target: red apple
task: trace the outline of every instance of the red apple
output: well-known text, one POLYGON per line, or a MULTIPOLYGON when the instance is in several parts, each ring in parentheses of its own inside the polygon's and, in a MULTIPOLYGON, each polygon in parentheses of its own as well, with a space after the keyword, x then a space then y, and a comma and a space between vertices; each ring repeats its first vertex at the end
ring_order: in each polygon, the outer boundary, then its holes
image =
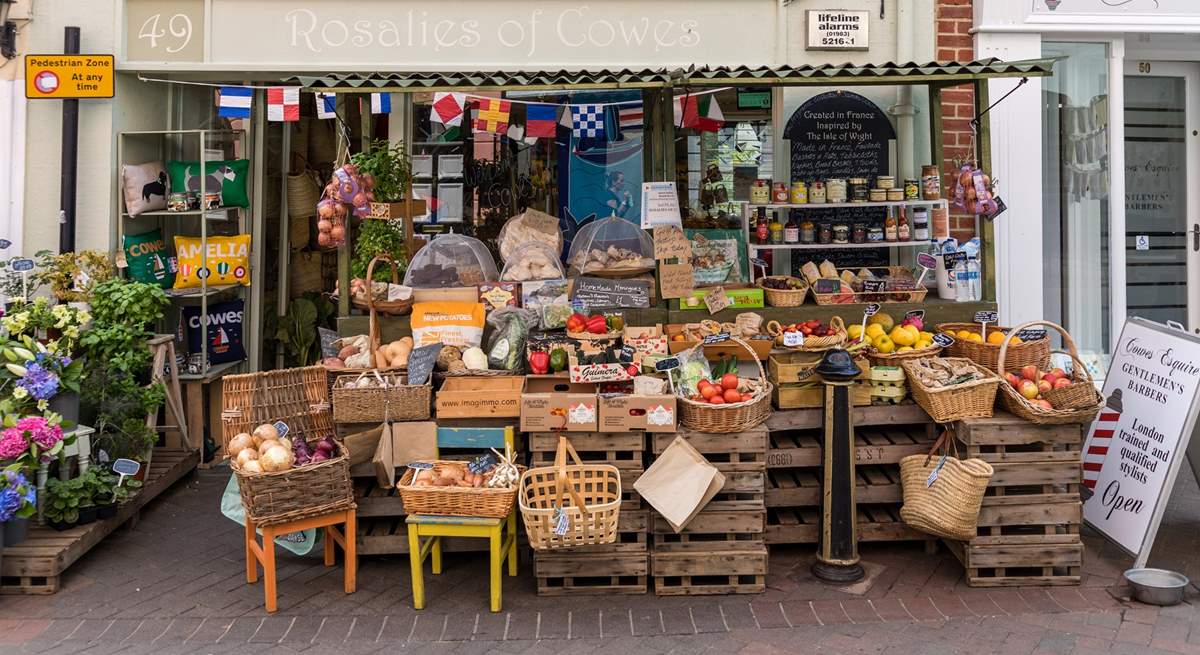
POLYGON ((1037 382, 1037 388, 1040 393, 1045 393, 1050 391, 1054 388, 1051 383, 1043 379, 1037 382))
POLYGON ((1059 378, 1067 376, 1065 371, 1061 368, 1056 367, 1049 372, 1059 378))
POLYGON ((1037 381, 1040 373, 1036 365, 1029 364, 1021 368, 1021 377, 1027 380, 1033 381, 1037 381))
POLYGON ((1035 398, 1039 395, 1039 390, 1037 384, 1027 379, 1026 380, 1022 380, 1018 388, 1019 393, 1026 398, 1031 400, 1035 398))
POLYGON ((1036 402, 1037 405, 1043 409, 1051 410, 1053 407, 1050 402, 1044 399, 1038 399, 1036 402))
POLYGON ((1071 386, 1073 382, 1069 379, 1064 377, 1059 377, 1054 383, 1054 388, 1059 389, 1071 386))
POLYGON ((1021 380, 1019 377, 1014 374, 1009 372, 1005 374, 1005 379, 1014 389, 1017 388, 1021 380))
POLYGON ((1046 373, 1041 376, 1041 380, 1046 381, 1053 385, 1058 378, 1059 377, 1051 373, 1046 373))

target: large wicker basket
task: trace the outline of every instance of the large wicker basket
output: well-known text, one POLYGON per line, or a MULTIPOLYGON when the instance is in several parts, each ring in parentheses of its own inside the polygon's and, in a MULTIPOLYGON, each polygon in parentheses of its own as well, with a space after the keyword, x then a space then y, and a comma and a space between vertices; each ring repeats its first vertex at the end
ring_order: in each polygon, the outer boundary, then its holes
POLYGON ((784 346, 782 341, 783 329, 779 322, 773 320, 768 322, 766 330, 769 335, 775 338, 776 347, 802 352, 821 352, 835 348, 842 347, 848 338, 848 334, 843 319, 839 316, 833 316, 828 323, 834 333, 826 336, 806 336, 801 346, 784 346))
MULTIPOLYGON (((1041 325, 1059 331, 1074 363, 1075 384, 1060 391, 1070 391, 1069 395, 1060 397, 1063 407, 1044 408, 1029 401, 1008 383, 1002 385, 1001 402, 1008 411, 1033 423, 1045 425, 1059 424, 1090 423, 1104 406, 1104 399, 1079 359, 1077 349, 1074 342, 1064 328, 1049 321, 1035 321, 1024 324, 1012 332, 1030 327, 1041 325)), ((1000 351, 997 370, 1002 380, 1009 366, 1009 339, 1005 339, 1000 351)), ((1053 405, 1054 401, 1046 394, 1049 402, 1053 405)))
POLYGON ((900 461, 903 504, 900 511, 901 519, 907 524, 926 533, 945 538, 965 541, 976 537, 979 510, 994 469, 988 462, 976 458, 961 460, 948 454, 938 459, 934 454, 943 443, 954 442, 953 434, 946 430, 927 455, 909 455, 900 461), (930 481, 934 469, 939 473, 930 481))
MULTIPOLYGON (((965 357, 992 371, 996 371, 1001 346, 996 344, 966 341, 955 336, 955 342, 945 350, 948 357, 965 357)), ((1039 368, 1045 368, 1049 361, 1050 349, 1050 340, 1045 338, 1012 345, 1009 352, 1010 366, 1018 369, 1031 363, 1039 368)), ((961 330, 978 332, 981 326, 977 323, 945 323, 936 325, 939 332, 956 333, 961 330)), ((989 326, 989 330, 1000 330, 1011 336, 1018 330, 997 326, 989 326)))
POLYGON ((775 289, 767 287, 762 284, 765 279, 790 279, 790 276, 770 276, 759 279, 756 284, 759 288, 763 289, 766 301, 769 306, 778 307, 794 307, 802 305, 806 300, 809 290, 806 282, 802 288, 796 289, 775 289))
MULTIPOLYGON (((507 488, 412 486, 416 471, 408 468, 397 486, 406 514, 442 515, 491 518, 505 518, 512 511, 517 491, 516 485, 507 488)), ((463 466, 463 462, 453 462, 446 460, 433 460, 435 472, 447 465, 463 466)))
POLYGON ((334 382, 332 390, 334 420, 338 423, 353 423, 394 421, 423 421, 430 417, 432 393, 432 384, 412 385, 405 384, 407 375, 394 372, 365 371, 356 375, 340 375, 334 382), (375 380, 375 386, 359 388, 354 385, 369 376, 375 380), (387 387, 379 386, 380 382, 386 383, 387 387))
POLYGON ((410 313, 414 302, 412 295, 408 299, 391 301, 381 301, 375 300, 370 290, 370 286, 374 279, 374 271, 377 262, 381 261, 388 262, 391 266, 391 284, 400 284, 400 279, 398 265, 391 257, 385 254, 379 254, 369 262, 366 275, 366 281, 368 285, 368 291, 365 295, 365 299, 359 299, 355 294, 351 295, 352 304, 363 311, 376 312, 387 315, 398 316, 410 313))
POLYGON ((616 541, 622 493, 620 471, 612 464, 584 464, 565 436, 560 436, 554 466, 531 468, 522 475, 518 496, 520 509, 530 546, 536 550, 552 550, 577 546, 610 544, 616 541), (557 530, 563 514, 566 518, 565 530, 557 530), (567 464, 568 456, 575 464, 567 464))
POLYGON ((740 338, 731 336, 730 340, 736 342, 749 352, 759 371, 759 377, 762 387, 754 398, 736 403, 715 405, 682 397, 678 398, 680 423, 689 428, 700 432, 715 433, 735 433, 754 427, 767 419, 771 412, 771 399, 774 386, 769 381, 761 363, 747 343, 740 338))
POLYGON ((935 388, 926 386, 914 372, 913 366, 918 360, 905 360, 900 363, 905 371, 914 400, 926 411, 935 422, 944 423, 969 418, 987 418, 993 415, 996 393, 1001 380, 994 373, 965 358, 943 358, 951 361, 970 364, 983 378, 949 387, 935 388))
POLYGON ((222 453, 226 452, 230 440, 239 433, 250 433, 257 425, 282 421, 288 425, 290 439, 316 440, 335 434, 331 413, 325 367, 311 366, 303 368, 283 369, 274 371, 224 376, 222 383, 222 402, 221 423, 222 453))
POLYGON ((247 517, 260 527, 279 524, 355 507, 353 489, 350 481, 348 452, 341 443, 335 439, 335 456, 322 462, 276 472, 247 473, 234 467, 239 492, 247 517))

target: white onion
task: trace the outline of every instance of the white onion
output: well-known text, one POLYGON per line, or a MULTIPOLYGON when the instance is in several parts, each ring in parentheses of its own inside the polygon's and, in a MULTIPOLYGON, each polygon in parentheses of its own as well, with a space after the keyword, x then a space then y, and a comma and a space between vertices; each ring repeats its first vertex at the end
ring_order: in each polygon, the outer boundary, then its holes
POLYGON ((272 424, 263 424, 256 427, 253 432, 253 436, 255 443, 261 447, 261 442, 270 439, 278 439, 279 436, 278 431, 272 424))
POLYGON ((253 448, 245 448, 239 452, 236 458, 237 467, 244 467, 247 463, 258 459, 259 453, 253 448))
POLYGON ((256 443, 251 435, 247 433, 240 433, 231 439, 227 448, 228 455, 231 457, 236 457, 244 450, 248 448, 253 449, 257 447, 256 443))
POLYGON ((289 469, 292 464, 292 456, 287 450, 280 446, 276 446, 261 454, 258 461, 261 465, 264 471, 271 472, 283 471, 289 469))
POLYGON ((258 460, 249 460, 242 468, 243 473, 260 473, 264 472, 262 466, 258 460))

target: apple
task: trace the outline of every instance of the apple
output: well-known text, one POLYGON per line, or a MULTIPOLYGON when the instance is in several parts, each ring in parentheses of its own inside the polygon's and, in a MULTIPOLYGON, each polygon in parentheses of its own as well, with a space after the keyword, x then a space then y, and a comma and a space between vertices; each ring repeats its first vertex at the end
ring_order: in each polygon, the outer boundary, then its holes
POLYGON ((1051 410, 1053 407, 1050 402, 1044 399, 1038 399, 1036 402, 1037 405, 1043 409, 1051 410))
POLYGON ((1054 388, 1059 389, 1067 387, 1072 386, 1073 382, 1069 379, 1064 377, 1059 377, 1054 383, 1054 388))
POLYGON ((1061 368, 1056 367, 1049 372, 1059 378, 1067 377, 1066 372, 1061 368))
POLYGON ((1027 379, 1026 380, 1022 380, 1017 390, 1024 397, 1031 400, 1037 397, 1040 392, 1037 384, 1027 379))
POLYGON ((1054 387, 1051 383, 1043 379, 1037 382, 1037 388, 1040 393, 1045 393, 1051 391, 1054 387))
POLYGON ((1030 381, 1037 381, 1039 377, 1039 371, 1036 365, 1029 364, 1021 368, 1021 377, 1030 381))
POLYGON ((1052 386, 1055 382, 1059 378, 1052 373, 1046 373, 1041 376, 1041 380, 1049 382, 1052 386))
POLYGON ((1013 373, 1005 373, 1005 379, 1014 389, 1018 388, 1021 379, 1013 373))

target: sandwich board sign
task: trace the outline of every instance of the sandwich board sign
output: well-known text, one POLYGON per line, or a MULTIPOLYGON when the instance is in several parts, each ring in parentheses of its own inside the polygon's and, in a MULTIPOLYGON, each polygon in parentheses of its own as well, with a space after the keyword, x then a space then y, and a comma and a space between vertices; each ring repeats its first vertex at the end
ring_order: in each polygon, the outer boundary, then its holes
POLYGON ((1134 568, 1145 566, 1177 475, 1185 457, 1200 407, 1200 338, 1183 331, 1140 318, 1128 318, 1115 345, 1102 393, 1106 403, 1088 430, 1083 452, 1083 520, 1134 557, 1134 568))

